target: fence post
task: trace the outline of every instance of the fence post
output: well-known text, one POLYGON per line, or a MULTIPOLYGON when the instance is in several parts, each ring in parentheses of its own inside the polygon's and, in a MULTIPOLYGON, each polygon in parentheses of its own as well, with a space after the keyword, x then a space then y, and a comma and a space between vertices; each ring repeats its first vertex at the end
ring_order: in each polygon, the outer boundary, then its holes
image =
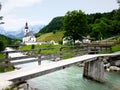
POLYGON ((38 54, 38 65, 41 65, 41 49, 39 49, 38 54))
MULTIPOLYGON (((8 59, 9 55, 9 53, 7 52, 5 52, 5 59, 8 59)), ((10 62, 7 61, 5 61, 5 65, 6 65, 10 62)), ((4 70, 6 72, 8 67, 7 65, 4 70)))
POLYGON ((112 53, 112 47, 110 45, 110 53, 112 53))
POLYGON ((106 45, 106 47, 106 53, 108 50, 106 45))
POLYGON ((62 60, 63 59, 62 54, 62 47, 60 47, 60 60, 62 60))
POLYGON ((102 51, 102 46, 100 46, 100 54, 102 51))
POLYGON ((90 51, 88 44, 87 44, 85 53, 84 54, 86 54, 86 53, 89 54, 89 49, 90 51))
POLYGON ((97 50, 95 45, 94 47, 94 51, 96 52, 93 53, 97 54, 97 50))

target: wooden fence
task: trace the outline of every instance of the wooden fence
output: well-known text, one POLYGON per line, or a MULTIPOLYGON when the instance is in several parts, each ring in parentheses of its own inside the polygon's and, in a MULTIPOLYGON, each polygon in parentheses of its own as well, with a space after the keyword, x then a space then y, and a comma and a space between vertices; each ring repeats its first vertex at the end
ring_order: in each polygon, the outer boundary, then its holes
POLYGON ((0 59, 0 68, 4 68, 13 67, 16 65, 28 63, 35 62, 37 61, 40 66, 42 60, 49 60, 56 61, 65 59, 78 56, 86 54, 95 54, 99 52, 103 52, 101 51, 105 50, 109 52, 112 52, 111 46, 105 46, 89 45, 82 45, 80 46, 69 46, 57 48, 49 48, 39 49, 25 50, 9 51, 0 52, 1 53, 5 55, 5 58, 4 59, 0 59), (9 54, 11 53, 22 53, 22 56, 14 57, 10 57, 9 54), (30 59, 28 60, 21 60, 23 59, 30 59))

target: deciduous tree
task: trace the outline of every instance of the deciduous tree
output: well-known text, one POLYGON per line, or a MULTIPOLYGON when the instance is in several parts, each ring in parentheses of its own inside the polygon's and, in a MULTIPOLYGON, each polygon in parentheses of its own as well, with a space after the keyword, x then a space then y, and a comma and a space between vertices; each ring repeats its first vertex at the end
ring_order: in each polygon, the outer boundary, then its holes
POLYGON ((65 33, 65 37, 69 37, 71 39, 75 42, 75 40, 76 40, 80 39, 78 40, 82 39, 82 36, 85 36, 87 32, 87 27, 88 29, 86 14, 80 10, 75 10, 73 11, 68 11, 65 16, 64 19, 64 29, 66 32, 65 33))

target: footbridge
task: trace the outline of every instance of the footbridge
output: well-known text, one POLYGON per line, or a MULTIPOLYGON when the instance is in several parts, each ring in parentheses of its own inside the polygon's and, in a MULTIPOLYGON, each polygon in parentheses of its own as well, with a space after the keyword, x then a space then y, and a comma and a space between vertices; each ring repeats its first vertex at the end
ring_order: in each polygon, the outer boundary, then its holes
POLYGON ((104 73, 103 58, 108 57, 120 57, 120 53, 114 53, 110 54, 101 54, 87 55, 79 56, 68 59, 55 62, 51 62, 51 63, 45 65, 41 65, 30 68, 22 68, 22 69, 9 72, 3 73, 0 74, 0 80, 3 81, 21 82, 26 80, 30 79, 43 75, 59 70, 64 69, 67 67, 71 66, 77 63, 83 62, 85 63, 83 75, 84 76, 100 82, 104 82, 104 73))

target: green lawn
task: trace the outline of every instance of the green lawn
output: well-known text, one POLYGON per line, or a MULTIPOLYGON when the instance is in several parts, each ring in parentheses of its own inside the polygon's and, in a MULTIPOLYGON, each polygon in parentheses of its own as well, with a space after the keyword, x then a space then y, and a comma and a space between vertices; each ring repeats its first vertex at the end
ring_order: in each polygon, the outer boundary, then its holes
POLYGON ((0 54, 0 59, 2 59, 6 57, 2 54, 0 54))
MULTIPOLYGON (((8 67, 8 69, 7 67, 5 71, 5 68, 0 68, 0 72, 11 71, 13 70, 13 67, 8 67)), ((0 55, 0 60, 5 58, 5 55, 1 54, 0 55)), ((6 62, 1 62, 0 64, 4 64, 6 62)))
POLYGON ((112 51, 115 52, 120 51, 120 44, 119 44, 117 45, 116 45, 112 47, 112 51))
MULTIPOLYGON (((59 57, 60 55, 60 48, 63 47, 65 48, 62 48, 63 59, 65 59, 70 58, 75 56, 75 52, 74 54, 71 50, 77 50, 75 49, 79 50, 81 48, 75 47, 76 48, 70 47, 67 45, 55 45, 49 44, 45 44, 43 45, 35 45, 35 48, 34 49, 44 49, 42 50, 41 51, 41 53, 44 54, 50 54, 54 53, 55 55, 59 57), (46 49, 48 50, 43 50, 46 49)), ((30 50, 32 47, 32 45, 25 45, 27 46, 23 46, 19 49, 24 50, 30 50)), ((37 54, 38 50, 33 52, 35 53, 33 54, 37 54)), ((29 55, 29 51, 27 54, 29 55)), ((80 52, 82 53, 81 50, 80 52)))
MULTIPOLYGON (((43 50, 40 52, 43 54, 49 54, 57 52, 60 52, 60 47, 63 47, 63 45, 55 45, 49 44, 45 44, 43 45, 35 45, 35 48, 33 49, 42 49, 49 48, 53 48, 55 49, 43 50)), ((117 45, 116 45, 112 47, 112 51, 115 52, 120 51, 120 44, 119 44, 117 45)), ((27 46, 23 46, 19 49, 24 50, 30 50, 32 47, 32 45, 25 45, 27 46)), ((104 51, 101 53, 109 53, 105 51, 104 51)), ((67 48, 67 50, 71 50, 71 48, 67 48)), ((66 52, 69 53, 71 52, 66 52)), ((69 56, 70 58, 70 55, 69 56)))
MULTIPOLYGON (((50 50, 42 50, 41 53, 46 54, 54 53, 55 52, 59 52, 60 50, 61 45, 55 45, 49 44, 45 44, 43 45, 35 45, 35 48, 33 49, 44 49, 48 48, 50 50), (50 48, 54 48, 55 49, 50 49, 50 48)), ((32 45, 25 45, 27 46, 23 46, 19 49, 24 50, 28 50, 32 49, 32 45)))

